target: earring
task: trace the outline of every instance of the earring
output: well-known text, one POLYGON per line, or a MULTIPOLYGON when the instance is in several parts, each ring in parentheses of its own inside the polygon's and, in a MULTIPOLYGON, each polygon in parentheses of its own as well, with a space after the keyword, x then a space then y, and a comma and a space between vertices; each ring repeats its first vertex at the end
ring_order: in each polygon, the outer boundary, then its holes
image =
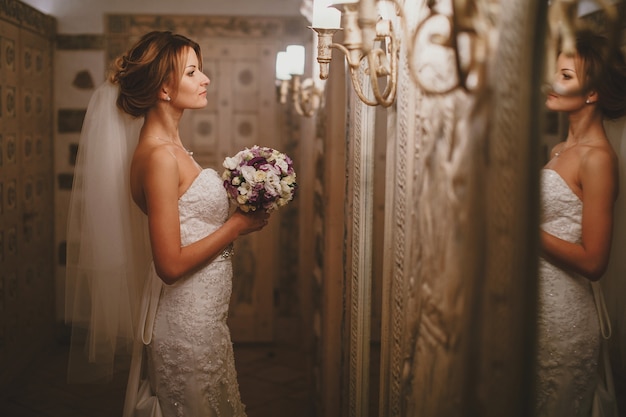
POLYGON ((170 96, 166 96, 165 101, 169 102, 170 100, 171 102, 171 97, 170 96))
MULTIPOLYGON (((590 104, 591 102, 588 98, 586 101, 586 104, 590 104)), ((169 97, 168 98, 169 100, 169 97)))

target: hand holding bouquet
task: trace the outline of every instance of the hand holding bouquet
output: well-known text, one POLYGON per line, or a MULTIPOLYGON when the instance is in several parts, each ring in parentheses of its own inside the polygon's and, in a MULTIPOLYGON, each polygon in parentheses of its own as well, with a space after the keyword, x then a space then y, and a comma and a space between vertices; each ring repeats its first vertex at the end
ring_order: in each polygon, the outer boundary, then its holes
POLYGON ((236 202, 240 209, 245 212, 255 211, 261 209, 269 212, 285 205, 293 199, 297 187, 296 176, 291 159, 286 155, 271 148, 255 146, 250 149, 246 148, 232 157, 227 157, 223 163, 225 170, 222 175, 227 192, 232 201, 236 202))

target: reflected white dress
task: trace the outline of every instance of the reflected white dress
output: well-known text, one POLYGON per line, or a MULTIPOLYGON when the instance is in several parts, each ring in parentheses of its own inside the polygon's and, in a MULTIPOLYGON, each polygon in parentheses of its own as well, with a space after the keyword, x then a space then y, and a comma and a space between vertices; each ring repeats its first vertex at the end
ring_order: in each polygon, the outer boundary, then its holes
MULTIPOLYGON (((600 345, 600 331, 597 312, 590 283, 587 279, 574 273, 566 272, 542 258, 539 265, 538 300, 538 334, 537 417, 566 417, 589 416, 594 392, 597 382, 597 368, 600 345)), ((582 228, 582 202, 557 172, 549 169, 543 169, 541 176, 541 189, 542 229, 551 234, 570 242, 580 243, 582 228)))
MULTIPOLYGON (((226 252, 209 264, 172 285, 163 285, 152 269, 142 300, 143 327, 141 333, 145 350, 141 345, 135 352, 143 358, 148 376, 140 382, 141 361, 133 357, 126 408, 132 406, 134 416, 193 417, 245 417, 245 411, 240 399, 230 333, 226 323, 232 287, 232 264, 226 252)), ((179 200, 180 226, 183 247, 210 234, 222 225, 228 216, 229 202, 221 179, 213 169, 204 169, 179 200)))

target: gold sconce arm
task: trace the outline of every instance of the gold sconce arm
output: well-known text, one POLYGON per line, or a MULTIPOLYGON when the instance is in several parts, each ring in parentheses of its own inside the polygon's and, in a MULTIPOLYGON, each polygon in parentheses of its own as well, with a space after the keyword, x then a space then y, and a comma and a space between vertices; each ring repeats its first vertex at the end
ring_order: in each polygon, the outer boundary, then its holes
POLYGON ((453 0, 452 31, 455 42, 455 60, 459 81, 459 86, 469 92, 475 92, 483 89, 486 79, 486 72, 489 49, 493 49, 496 45, 490 45, 492 29, 496 26, 491 19, 495 14, 491 9, 491 2, 483 0, 474 1, 468 0, 453 0), (459 41, 464 37, 467 42, 469 51, 467 62, 462 62, 459 47, 459 41))
POLYGON ((293 74, 290 80, 281 80, 279 87, 279 103, 286 104, 289 97, 297 113, 302 116, 309 117, 313 116, 320 107, 323 99, 323 90, 316 84, 312 78, 302 79, 301 75, 293 74))
MULTIPOLYGON (((350 76, 357 96, 366 104, 372 106, 381 105, 388 108, 394 102, 397 89, 397 59, 388 60, 385 52, 380 49, 372 49, 367 55, 367 61, 368 65, 366 71, 369 77, 373 95, 375 100, 368 99, 363 91, 359 80, 357 68, 350 66, 350 76), (381 93, 378 79, 382 77, 387 77, 387 83, 383 92, 381 93)), ((397 54, 394 43, 391 43, 389 54, 397 54)))
POLYGON ((280 104, 286 104, 290 90, 291 92, 291 100, 297 113, 302 116, 311 117, 320 107, 323 96, 323 91, 312 78, 308 78, 302 82, 302 74, 304 73, 305 55, 305 50, 304 46, 298 45, 288 45, 286 51, 281 51, 277 53, 276 64, 276 78, 279 82, 278 87, 278 96, 280 104))
POLYGON ((282 80, 280 81, 279 92, 279 102, 282 104, 286 104, 287 100, 287 96, 289 91, 289 80, 282 80))
POLYGON ((340 29, 333 29, 310 27, 318 34, 318 51, 317 60, 320 65, 320 79, 327 79, 332 53, 331 49, 335 48, 343 53, 347 61, 351 80, 355 91, 361 101, 367 105, 388 107, 394 102, 396 93, 399 49, 399 41, 394 34, 391 21, 378 19, 377 15, 370 10, 374 2, 361 1, 360 3, 349 3, 332 5, 342 12, 342 23, 344 34, 344 44, 334 43, 332 39, 335 32, 340 29), (366 62, 365 74, 370 80, 373 99, 368 97, 364 92, 360 81, 359 72, 362 62, 366 62), (386 82, 385 88, 382 92, 379 84, 382 77, 386 82), (373 47, 376 41, 380 42, 385 49, 373 47))
MULTIPOLYGON (((429 5, 429 13, 417 26, 412 34, 405 33, 405 37, 412 40, 408 51, 408 60, 411 77, 417 86, 424 91, 431 94, 446 94, 458 88, 471 92, 477 92, 484 88, 486 81, 486 73, 489 50, 495 48, 495 41, 494 32, 497 13, 496 5, 488 0, 452 0, 452 13, 447 15, 442 14, 437 11, 434 4, 429 5), (428 58, 420 59, 416 56, 416 49, 421 52, 416 46, 423 34, 431 45, 438 46, 451 52, 454 67, 453 82, 432 82, 421 73, 423 69, 441 67, 443 63, 436 63, 428 62, 428 58), (439 30, 435 33, 430 33, 431 25, 439 30), (437 20, 443 20, 445 25, 437 24, 437 20), (464 47, 467 53, 461 53, 464 47)), ((444 74, 444 70, 440 69, 438 74, 441 79, 448 79, 444 74)))
POLYGON ((320 107, 323 96, 323 92, 315 83, 313 79, 308 78, 301 82, 301 76, 297 75, 292 75, 292 102, 297 113, 302 116, 311 117, 317 110, 320 107))

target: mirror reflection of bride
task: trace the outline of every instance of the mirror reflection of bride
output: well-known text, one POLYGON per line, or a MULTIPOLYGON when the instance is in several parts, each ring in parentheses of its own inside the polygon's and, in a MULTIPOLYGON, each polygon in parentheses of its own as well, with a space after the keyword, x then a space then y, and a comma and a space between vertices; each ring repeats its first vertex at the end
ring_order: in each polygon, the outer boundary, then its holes
POLYGON ((618 194, 619 182, 618 157, 605 132, 603 121, 618 119, 626 114, 626 65, 623 55, 611 49, 607 39, 588 30, 582 30, 577 33, 574 54, 563 51, 558 55, 552 87, 547 95, 546 107, 550 110, 567 114, 569 124, 566 140, 557 144, 550 153, 550 159, 541 172, 542 217, 541 232, 541 253, 538 288, 538 359, 537 416, 589 416, 597 381, 598 358, 600 358, 601 334, 598 311, 602 311, 601 303, 594 300, 591 282, 599 281, 607 271, 611 249, 611 232, 613 228, 613 207, 618 194))

